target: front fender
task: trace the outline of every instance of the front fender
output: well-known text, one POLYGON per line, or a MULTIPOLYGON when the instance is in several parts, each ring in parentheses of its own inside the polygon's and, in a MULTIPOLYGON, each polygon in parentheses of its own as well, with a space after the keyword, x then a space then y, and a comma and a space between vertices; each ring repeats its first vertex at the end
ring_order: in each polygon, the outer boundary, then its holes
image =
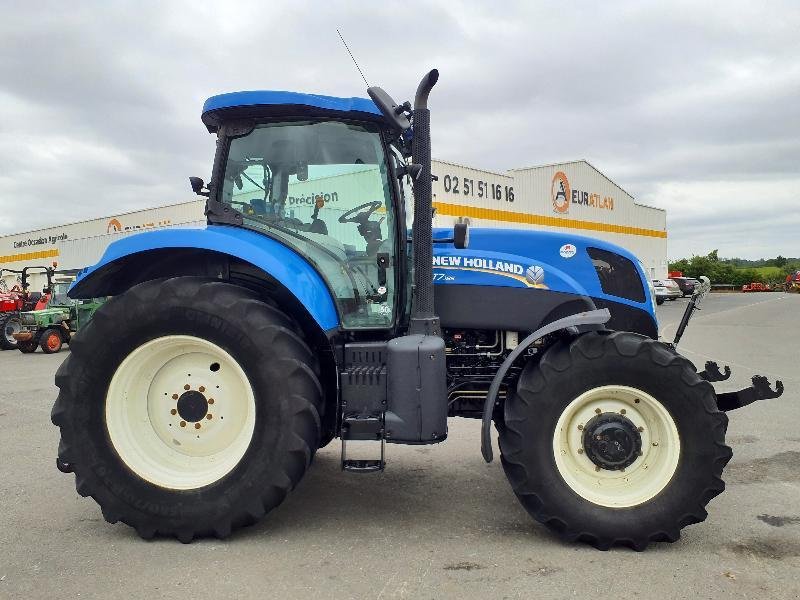
POLYGON ((69 292, 71 298, 85 298, 111 294, 117 277, 125 277, 120 270, 120 263, 136 254, 173 249, 194 249, 214 252, 247 262, 268 274, 287 289, 308 312, 324 332, 339 326, 339 319, 335 304, 327 285, 319 273, 302 255, 270 237, 244 229, 224 226, 209 226, 202 228, 182 228, 166 229, 136 234, 119 240, 111 244, 96 264, 81 271, 69 292))

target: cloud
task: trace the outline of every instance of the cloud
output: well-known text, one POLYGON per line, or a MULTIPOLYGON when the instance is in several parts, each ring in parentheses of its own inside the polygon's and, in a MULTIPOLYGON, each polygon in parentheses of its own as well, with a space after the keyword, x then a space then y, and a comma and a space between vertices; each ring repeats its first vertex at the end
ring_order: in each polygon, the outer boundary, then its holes
POLYGON ((365 87, 334 31, 340 27, 371 84, 381 85, 398 99, 410 98, 423 71, 437 65, 442 76, 432 98, 435 156, 495 171, 585 157, 641 201, 668 209, 671 257, 716 249, 749 257, 797 254, 791 216, 800 178, 800 117, 795 104, 800 92, 800 9, 790 1, 760 6, 737 1, 723 6, 626 2, 593 6, 558 3, 504 3, 502 10, 483 2, 390 3, 254 1, 201 5, 189 2, 120 2, 91 5, 57 3, 6 6, 0 29, 0 234, 190 199, 188 175, 208 176, 214 144, 198 120, 203 100, 216 93, 241 89, 287 89, 347 96, 363 95, 365 87), (741 235, 756 223, 764 235, 741 235))

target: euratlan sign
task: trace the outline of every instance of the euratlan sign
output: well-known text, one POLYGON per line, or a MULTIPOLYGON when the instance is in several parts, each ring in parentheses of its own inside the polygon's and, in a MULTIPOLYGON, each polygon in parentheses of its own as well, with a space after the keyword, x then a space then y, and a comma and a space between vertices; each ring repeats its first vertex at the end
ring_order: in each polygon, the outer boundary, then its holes
POLYGON ((553 177, 551 185, 551 196, 554 212, 560 214, 568 214, 571 205, 585 206, 599 210, 614 210, 614 199, 610 196, 602 196, 598 193, 583 191, 571 188, 567 175, 562 171, 557 171, 553 177))

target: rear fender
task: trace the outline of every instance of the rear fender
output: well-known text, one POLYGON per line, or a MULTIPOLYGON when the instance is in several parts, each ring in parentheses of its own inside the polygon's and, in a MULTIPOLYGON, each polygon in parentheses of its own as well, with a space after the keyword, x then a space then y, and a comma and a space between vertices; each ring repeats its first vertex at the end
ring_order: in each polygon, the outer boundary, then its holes
POLYGON ((266 275, 269 280, 283 288, 324 333, 339 326, 339 318, 332 296, 324 279, 306 259, 292 249, 269 237, 240 228, 221 226, 210 226, 197 229, 167 229, 137 234, 112 243, 96 265, 82 270, 69 292, 71 298, 89 298, 119 294, 136 284, 149 279, 171 275, 204 274, 224 279, 228 275, 224 271, 231 261, 247 264, 266 275), (212 258, 229 259, 216 261, 212 258))

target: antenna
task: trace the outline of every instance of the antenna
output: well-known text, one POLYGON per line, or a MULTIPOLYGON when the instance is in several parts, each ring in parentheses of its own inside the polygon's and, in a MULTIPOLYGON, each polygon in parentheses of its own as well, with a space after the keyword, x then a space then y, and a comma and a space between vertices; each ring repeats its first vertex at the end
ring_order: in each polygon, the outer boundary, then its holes
POLYGON ((352 53, 349 48, 345 40, 337 27, 336 31, 340 38, 345 48, 352 60, 358 71, 368 88, 371 87, 352 53))

